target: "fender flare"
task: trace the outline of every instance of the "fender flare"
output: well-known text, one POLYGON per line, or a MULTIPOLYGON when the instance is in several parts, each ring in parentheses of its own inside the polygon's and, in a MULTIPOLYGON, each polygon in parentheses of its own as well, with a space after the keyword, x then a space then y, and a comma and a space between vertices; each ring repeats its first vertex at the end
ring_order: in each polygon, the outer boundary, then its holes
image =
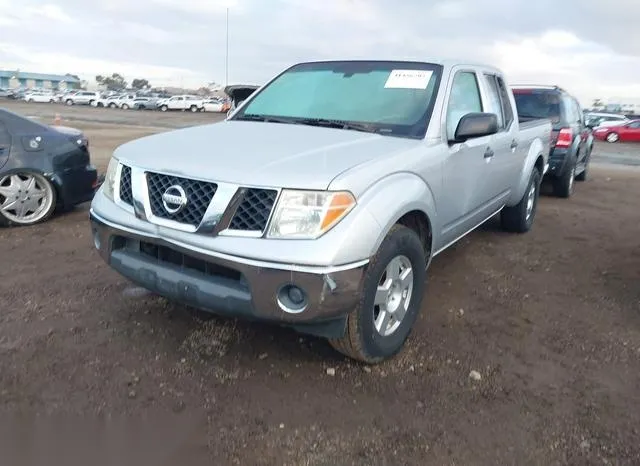
POLYGON ((432 236, 432 250, 438 239, 436 233, 440 230, 435 222, 437 218, 437 213, 434 195, 432 190, 426 182, 418 176, 409 172, 397 172, 380 180, 368 188, 360 197, 359 202, 367 206, 367 210, 381 227, 376 239, 370 247, 370 257, 375 255, 384 239, 393 226, 406 214, 413 211, 422 212, 426 216, 432 236))
POLYGON ((515 206, 521 199, 525 192, 529 182, 531 174, 538 160, 542 158, 543 167, 548 161, 548 156, 544 157, 544 145, 541 140, 535 139, 531 145, 524 164, 514 190, 506 203, 506 206, 515 206))

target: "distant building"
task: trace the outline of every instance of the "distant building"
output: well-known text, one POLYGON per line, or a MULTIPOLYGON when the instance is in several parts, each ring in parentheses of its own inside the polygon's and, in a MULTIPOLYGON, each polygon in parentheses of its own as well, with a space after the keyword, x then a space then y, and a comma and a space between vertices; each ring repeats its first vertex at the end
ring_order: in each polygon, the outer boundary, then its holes
POLYGON ((0 88, 15 88, 19 87, 26 88, 39 88, 62 89, 76 89, 80 87, 81 81, 77 76, 69 74, 60 75, 24 72, 17 70, 0 70, 0 88))

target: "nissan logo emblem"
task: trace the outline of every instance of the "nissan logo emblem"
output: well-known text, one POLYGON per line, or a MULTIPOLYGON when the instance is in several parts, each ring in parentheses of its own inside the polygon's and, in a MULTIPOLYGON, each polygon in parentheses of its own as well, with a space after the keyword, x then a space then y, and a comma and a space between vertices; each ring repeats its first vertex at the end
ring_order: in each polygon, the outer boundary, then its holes
POLYGON ((163 205, 166 211, 170 214, 175 214, 179 212, 187 205, 188 199, 185 190, 181 186, 177 185, 173 185, 166 189, 162 196, 163 205))

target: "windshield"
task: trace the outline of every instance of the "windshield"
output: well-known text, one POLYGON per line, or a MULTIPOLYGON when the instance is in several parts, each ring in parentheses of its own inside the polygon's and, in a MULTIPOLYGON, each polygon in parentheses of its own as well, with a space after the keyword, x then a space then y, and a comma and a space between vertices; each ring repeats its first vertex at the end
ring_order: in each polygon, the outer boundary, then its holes
POLYGON ((280 123, 330 125, 337 128, 364 130, 392 136, 423 138, 433 109, 436 93, 442 72, 441 65, 411 62, 355 61, 333 62, 300 63, 287 70, 257 93, 248 104, 230 119, 234 120, 275 121, 280 123))

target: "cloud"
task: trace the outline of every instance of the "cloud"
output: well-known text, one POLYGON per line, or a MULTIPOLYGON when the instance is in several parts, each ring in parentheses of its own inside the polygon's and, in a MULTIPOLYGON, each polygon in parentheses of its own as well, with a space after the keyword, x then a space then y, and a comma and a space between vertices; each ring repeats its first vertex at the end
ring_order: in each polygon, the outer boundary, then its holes
POLYGON ((557 83, 575 93, 583 101, 617 95, 640 97, 636 81, 640 66, 640 29, 636 24, 640 14, 640 0, 583 0, 577 9, 574 2, 551 0, 432 0, 325 0, 321 2, 298 0, 105 0, 98 2, 79 0, 25 0, 18 9, 12 0, 0 0, 1 64, 32 71, 55 72, 64 71, 90 78, 96 73, 120 72, 128 78, 143 77, 158 85, 187 83, 196 85, 211 81, 223 82, 225 78, 226 12, 229 7, 229 77, 231 82, 261 83, 297 61, 337 58, 428 59, 432 57, 446 57, 485 61, 503 68, 511 81, 557 83))

